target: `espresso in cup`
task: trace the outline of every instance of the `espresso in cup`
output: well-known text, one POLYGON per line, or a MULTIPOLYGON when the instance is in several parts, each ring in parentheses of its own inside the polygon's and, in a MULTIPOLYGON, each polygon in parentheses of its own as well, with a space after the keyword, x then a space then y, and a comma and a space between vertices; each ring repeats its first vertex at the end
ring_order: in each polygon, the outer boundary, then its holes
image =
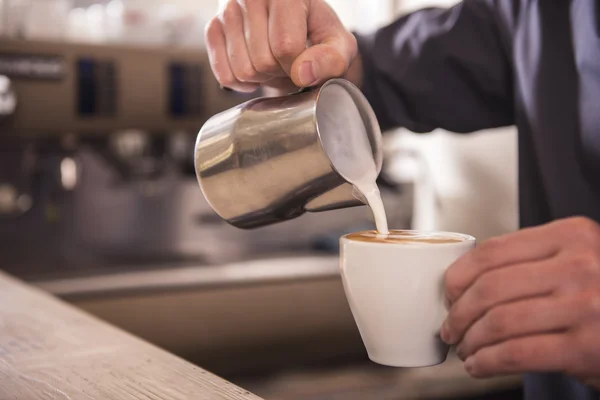
POLYGON ((373 231, 363 231, 343 236, 340 241, 340 262, 341 274, 347 299, 370 359, 376 363, 397 367, 423 367, 442 363, 447 357, 448 347, 439 337, 440 327, 447 315, 444 291, 444 275, 447 268, 456 260, 475 246, 475 239, 471 236, 448 232, 424 232, 404 230, 391 230, 387 235, 373 231))
POLYGON ((454 243, 469 240, 470 236, 446 232, 424 232, 404 230, 390 230, 388 234, 382 234, 374 230, 353 233, 346 236, 350 241, 351 240, 380 243, 412 243, 435 244, 454 243))

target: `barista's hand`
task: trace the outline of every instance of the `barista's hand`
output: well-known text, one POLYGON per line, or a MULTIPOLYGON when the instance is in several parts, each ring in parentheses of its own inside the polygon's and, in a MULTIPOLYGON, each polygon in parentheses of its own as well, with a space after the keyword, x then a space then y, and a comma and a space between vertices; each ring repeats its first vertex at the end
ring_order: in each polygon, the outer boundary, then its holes
POLYGON ((448 269, 446 276, 446 292, 451 307, 449 315, 442 328, 442 337, 447 343, 456 344, 459 356, 466 360, 465 367, 472 376, 479 377, 534 371, 549 371, 564 372, 591 384, 600 376, 600 225, 588 219, 578 217, 558 221, 489 240, 464 256, 448 269))
POLYGON ((207 26, 205 33, 211 67, 220 84, 237 91, 250 92, 262 85, 279 89, 289 92, 300 87, 314 86, 330 78, 344 76, 357 56, 357 46, 355 38, 343 25, 333 9, 323 0, 229 0, 218 16, 212 19, 207 26))

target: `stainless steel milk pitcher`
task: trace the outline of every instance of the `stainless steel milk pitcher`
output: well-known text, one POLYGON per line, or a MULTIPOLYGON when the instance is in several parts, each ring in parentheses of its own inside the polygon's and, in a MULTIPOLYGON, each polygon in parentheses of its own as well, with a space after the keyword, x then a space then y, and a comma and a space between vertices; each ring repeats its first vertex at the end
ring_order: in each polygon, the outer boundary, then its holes
POLYGON ((382 142, 380 129, 374 113, 367 100, 353 84, 343 79, 332 79, 316 89, 280 97, 254 99, 216 115, 207 121, 200 131, 195 148, 195 169, 200 186, 209 204, 218 215, 232 225, 241 228, 254 228, 295 218, 306 211, 317 212, 366 204, 354 194, 353 187, 335 169, 322 144, 317 113, 328 112, 332 105, 319 100, 322 92, 332 85, 339 85, 351 96, 360 113, 368 135, 378 174, 382 165, 382 142))

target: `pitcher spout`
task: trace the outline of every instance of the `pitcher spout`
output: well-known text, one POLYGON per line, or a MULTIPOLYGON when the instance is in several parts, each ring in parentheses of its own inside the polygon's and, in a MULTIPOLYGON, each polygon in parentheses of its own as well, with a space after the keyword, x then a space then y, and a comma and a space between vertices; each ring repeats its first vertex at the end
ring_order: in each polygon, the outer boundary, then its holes
POLYGON ((319 212, 358 206, 365 205, 366 201, 358 196, 352 185, 348 183, 343 183, 335 188, 313 199, 306 204, 305 210, 311 212, 319 212))

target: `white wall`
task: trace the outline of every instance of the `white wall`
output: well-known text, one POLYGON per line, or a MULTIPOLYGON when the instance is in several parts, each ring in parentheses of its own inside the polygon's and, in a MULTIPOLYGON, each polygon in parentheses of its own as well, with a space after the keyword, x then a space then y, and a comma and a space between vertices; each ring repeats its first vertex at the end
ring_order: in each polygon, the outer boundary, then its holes
POLYGON ((184 8, 193 12, 198 13, 201 18, 207 21, 213 16, 217 13, 218 8, 219 4, 219 0, 165 0, 165 2, 168 2, 184 8))
MULTIPOLYGON (((393 15, 393 0, 325 0, 334 8, 345 24, 351 29, 361 31, 369 31, 385 24, 389 22, 393 15)), ((227 1, 225 0, 165 0, 165 1, 184 7, 189 10, 200 13, 201 16, 207 20, 217 12, 220 3, 227 1)))
POLYGON ((392 21, 394 11, 394 0, 356 0, 352 1, 344 0, 327 0, 330 5, 334 8, 346 26, 351 30, 362 33, 369 32, 392 21))

